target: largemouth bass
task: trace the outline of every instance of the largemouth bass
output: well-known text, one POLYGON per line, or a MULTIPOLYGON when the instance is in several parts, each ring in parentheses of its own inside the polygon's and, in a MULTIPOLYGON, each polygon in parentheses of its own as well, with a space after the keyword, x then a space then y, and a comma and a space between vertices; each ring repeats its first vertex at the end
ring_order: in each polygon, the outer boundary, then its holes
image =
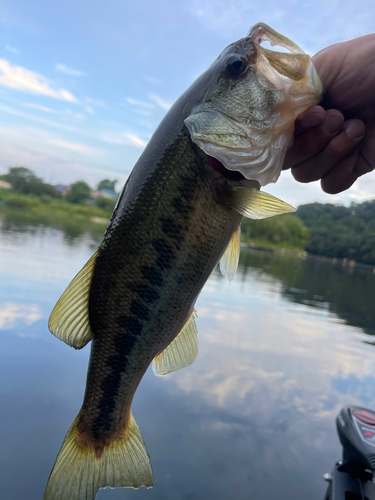
POLYGON ((67 434, 50 476, 44 496, 44 500, 93 500, 99 488, 110 486, 132 487, 151 486, 153 482, 150 460, 140 431, 132 415, 131 406, 135 391, 152 361, 155 374, 162 375, 187 366, 194 361, 198 350, 194 305, 204 284, 219 261, 223 272, 231 278, 237 266, 240 241, 240 224, 243 215, 259 219, 294 210, 289 205, 261 191, 259 186, 277 181, 287 147, 293 134, 295 116, 321 99, 322 87, 308 56, 296 45, 264 24, 258 24, 252 28, 247 36, 227 46, 213 63, 174 104, 155 132, 127 180, 98 250, 73 280, 58 301, 50 317, 49 328, 53 334, 78 350, 91 341, 91 354, 83 405, 67 434), (291 53, 275 52, 260 46, 263 39, 284 47, 291 53))

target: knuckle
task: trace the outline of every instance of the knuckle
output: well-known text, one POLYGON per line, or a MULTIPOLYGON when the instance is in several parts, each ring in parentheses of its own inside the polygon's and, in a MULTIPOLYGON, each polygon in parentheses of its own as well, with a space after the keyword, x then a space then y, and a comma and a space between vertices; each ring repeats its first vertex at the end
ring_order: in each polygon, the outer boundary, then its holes
POLYGON ((341 137, 337 137, 336 140, 332 140, 327 146, 326 150, 327 156, 331 157, 329 158, 337 159, 341 158, 351 151, 351 150, 354 146, 350 144, 350 146, 343 141, 339 139, 343 139, 341 137))

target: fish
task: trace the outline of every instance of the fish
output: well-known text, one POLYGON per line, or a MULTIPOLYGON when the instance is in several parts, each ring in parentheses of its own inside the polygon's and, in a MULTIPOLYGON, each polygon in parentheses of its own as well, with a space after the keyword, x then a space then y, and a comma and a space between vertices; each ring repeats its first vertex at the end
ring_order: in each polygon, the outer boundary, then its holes
POLYGON ((156 375, 165 375, 193 364, 198 352, 195 303, 205 283, 218 263, 223 273, 231 280, 238 265, 240 246, 240 224, 243 216, 259 219, 295 210, 290 205, 260 190, 261 186, 277 181, 286 151, 293 135, 295 117, 322 98, 323 87, 309 57, 293 42, 263 23, 258 23, 241 39, 227 46, 212 64, 178 99, 161 122, 128 177, 98 249, 67 287, 53 309, 49 321, 49 329, 58 338, 78 350, 92 342, 83 404, 66 436, 47 483, 43 500, 94 500, 99 489, 106 487, 152 487, 153 474, 149 456, 140 430, 132 414, 131 405, 137 387, 151 363, 156 375), (261 46, 265 40, 290 52, 274 51, 261 46))

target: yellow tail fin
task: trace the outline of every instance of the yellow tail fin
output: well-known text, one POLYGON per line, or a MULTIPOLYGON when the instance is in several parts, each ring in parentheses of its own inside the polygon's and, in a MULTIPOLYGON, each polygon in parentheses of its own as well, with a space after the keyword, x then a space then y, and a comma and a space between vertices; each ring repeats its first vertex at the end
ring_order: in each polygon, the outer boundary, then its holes
POLYGON ((106 487, 129 487, 138 488, 143 485, 150 488, 153 484, 153 474, 148 454, 140 430, 133 417, 131 416, 129 433, 125 439, 118 440, 104 447, 101 457, 97 459, 94 448, 87 449, 78 446, 76 441, 77 431, 76 427, 77 417, 67 434, 57 458, 49 479, 43 499, 48 500, 94 500, 99 489, 106 487))

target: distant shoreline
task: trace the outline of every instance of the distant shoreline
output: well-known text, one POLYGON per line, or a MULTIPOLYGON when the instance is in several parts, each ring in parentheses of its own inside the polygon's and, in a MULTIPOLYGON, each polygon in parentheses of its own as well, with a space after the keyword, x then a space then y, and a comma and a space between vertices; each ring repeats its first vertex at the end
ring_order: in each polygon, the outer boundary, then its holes
POLYGON ((268 247, 256 244, 255 243, 241 242, 241 247, 253 250, 262 251, 273 253, 276 253, 284 255, 290 255, 298 257, 304 259, 308 258, 324 262, 331 262, 332 264, 336 264, 344 266, 349 268, 358 267, 370 269, 375 273, 375 266, 370 264, 366 264, 352 260, 346 259, 333 258, 325 256, 309 253, 303 250, 301 251, 279 248, 268 247))

